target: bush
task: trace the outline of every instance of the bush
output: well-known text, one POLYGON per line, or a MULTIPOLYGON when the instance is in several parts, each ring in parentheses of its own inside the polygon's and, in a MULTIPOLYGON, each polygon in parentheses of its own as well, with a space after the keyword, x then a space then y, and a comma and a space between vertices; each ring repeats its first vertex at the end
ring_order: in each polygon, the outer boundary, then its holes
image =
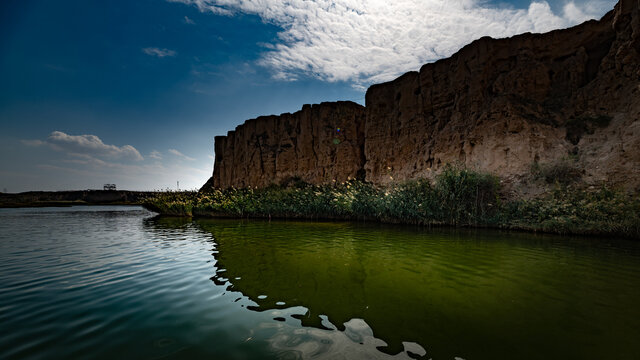
POLYGON ((309 185, 296 178, 280 186, 271 186, 260 190, 244 189, 213 190, 199 193, 164 193, 148 201, 145 206, 162 214, 191 216, 195 214, 199 216, 264 217, 287 217, 365 219, 422 224, 446 224, 461 225, 476 224, 484 222, 491 209, 497 202, 498 181, 495 177, 459 167, 451 166, 445 168, 441 175, 437 177, 435 187, 426 179, 416 180, 379 187, 357 180, 335 185, 309 185))
POLYGON ((355 180, 335 185, 311 185, 295 181, 293 186, 273 186, 262 189, 241 189, 213 190, 206 192, 166 192, 146 201, 145 207, 165 215, 179 216, 291 218, 324 219, 355 219, 417 224, 436 224, 462 226, 485 226, 562 233, 613 235, 640 238, 640 200, 637 195, 630 195, 605 187, 591 191, 578 189, 574 187, 557 187, 544 197, 532 200, 501 201, 498 196, 500 183, 495 176, 474 171, 458 166, 447 166, 436 178, 433 185, 426 179, 415 180, 381 187, 365 182, 355 180))
POLYGON ((536 162, 532 165, 531 170, 534 177, 542 179, 549 184, 557 184, 565 186, 579 181, 582 176, 582 172, 577 163, 576 159, 572 157, 563 158, 551 163, 541 164, 536 162))
POLYGON ((615 235, 629 237, 640 238, 640 200, 636 195, 632 196, 603 186, 602 188, 591 191, 566 188, 557 188, 545 197, 529 201, 521 200, 510 202, 502 212, 502 226, 507 227, 567 234, 615 235))
POLYGON ((432 211, 436 212, 440 211, 443 222, 455 225, 477 224, 486 222, 493 209, 497 208, 499 201, 498 195, 499 183, 497 177, 487 174, 477 172, 458 166, 446 166, 443 171, 437 178, 436 185, 438 204, 432 211))

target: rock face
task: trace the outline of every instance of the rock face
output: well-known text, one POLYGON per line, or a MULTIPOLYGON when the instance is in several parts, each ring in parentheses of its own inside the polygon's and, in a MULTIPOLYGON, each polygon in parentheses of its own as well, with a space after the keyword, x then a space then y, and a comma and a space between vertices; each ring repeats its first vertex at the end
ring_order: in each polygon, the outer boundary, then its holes
POLYGON ((279 184, 297 178, 312 183, 342 182, 363 175, 364 159, 364 136, 365 114, 364 107, 352 102, 337 102, 303 106, 302 110, 292 114, 287 113, 277 116, 265 116, 249 120, 224 136, 215 137, 215 160, 213 178, 213 187, 263 187, 272 184, 279 184))
POLYGON ((640 191, 640 0, 621 0, 616 7, 599 21, 589 21, 575 27, 543 34, 524 34, 504 39, 482 38, 471 43, 449 58, 425 65, 417 72, 410 72, 393 81, 372 86, 367 90, 365 110, 352 102, 305 106, 300 112, 250 120, 225 137, 216 137, 213 184, 217 187, 240 186, 263 186, 296 176, 313 183, 341 181, 364 172, 366 180, 379 184, 422 177, 431 178, 447 163, 461 163, 471 168, 494 173, 511 183, 518 184, 530 173, 533 164, 550 164, 569 158, 581 169, 583 180, 590 184, 604 181, 640 191), (346 129, 339 136, 334 132, 338 127, 346 129), (333 144, 333 138, 339 138, 340 144, 333 144))
POLYGON ((528 173, 533 163, 550 163, 573 155, 584 169, 586 178, 628 182, 627 176, 639 177, 640 156, 639 109, 638 0, 621 2, 600 21, 590 21, 572 28, 543 34, 524 34, 506 39, 482 38, 465 47, 450 58, 423 66, 419 72, 408 73, 392 82, 371 86, 366 97, 367 116, 365 150, 367 179, 375 183, 430 176, 446 163, 459 162, 471 167, 514 178, 528 173))

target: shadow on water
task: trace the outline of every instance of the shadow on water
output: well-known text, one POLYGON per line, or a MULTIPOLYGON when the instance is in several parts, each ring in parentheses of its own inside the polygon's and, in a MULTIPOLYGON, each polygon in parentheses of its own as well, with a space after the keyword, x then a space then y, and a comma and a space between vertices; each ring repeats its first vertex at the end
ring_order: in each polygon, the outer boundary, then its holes
POLYGON ((169 217, 157 215, 156 216, 150 217, 143 220, 146 230, 157 231, 170 230, 183 229, 192 225, 194 222, 191 218, 183 217, 169 217))
POLYGON ((297 357, 329 357, 345 353, 367 358, 363 349, 378 349, 380 358, 392 354, 439 359, 556 358, 638 358, 640 350, 637 340, 640 336, 640 248, 637 243, 615 240, 573 238, 480 230, 433 230, 377 224, 200 220, 159 218, 150 220, 156 227, 177 228, 193 225, 212 235, 215 242, 216 273, 212 281, 251 300, 247 309, 275 314, 274 323, 281 323, 290 331, 277 333, 268 340, 276 351, 294 349, 297 357))

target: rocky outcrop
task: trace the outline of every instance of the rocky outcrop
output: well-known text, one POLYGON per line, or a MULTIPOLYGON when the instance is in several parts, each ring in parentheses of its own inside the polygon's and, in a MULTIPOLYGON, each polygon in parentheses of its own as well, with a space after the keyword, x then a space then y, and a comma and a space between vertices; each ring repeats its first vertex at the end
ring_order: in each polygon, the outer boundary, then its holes
POLYGON ((466 46, 450 58, 423 66, 419 72, 409 73, 389 83, 371 86, 366 96, 367 120, 365 132, 366 179, 376 183, 430 176, 445 164, 455 162, 517 180, 528 173, 533 163, 552 163, 571 156, 579 163, 587 179, 638 184, 640 166, 639 99, 640 71, 638 55, 638 0, 621 2, 600 21, 590 21, 572 28, 543 34, 524 34, 506 39, 482 38, 466 46))
POLYGON ((417 72, 410 72, 393 81, 369 87, 366 96, 366 110, 353 103, 323 104, 311 107, 306 106, 299 112, 250 120, 225 137, 216 137, 216 157, 213 180, 214 186, 262 186, 296 176, 313 183, 345 180, 364 171, 366 180, 379 184, 416 178, 431 178, 447 163, 462 163, 468 167, 499 174, 507 183, 520 184, 529 174, 533 164, 552 164, 569 158, 581 170, 583 180, 590 184, 604 181, 640 191, 640 31, 639 0, 621 0, 614 9, 599 21, 590 21, 574 27, 543 34, 524 34, 504 39, 481 38, 466 46, 449 58, 425 65, 417 72), (345 129, 334 145, 337 127, 345 129))
POLYGON ((213 178, 213 187, 262 187, 297 179, 312 183, 342 182, 363 175, 364 160, 364 134, 365 114, 364 107, 352 102, 335 102, 316 105, 306 105, 299 111, 292 114, 287 113, 276 116, 265 116, 249 120, 224 136, 215 137, 215 160, 213 178))

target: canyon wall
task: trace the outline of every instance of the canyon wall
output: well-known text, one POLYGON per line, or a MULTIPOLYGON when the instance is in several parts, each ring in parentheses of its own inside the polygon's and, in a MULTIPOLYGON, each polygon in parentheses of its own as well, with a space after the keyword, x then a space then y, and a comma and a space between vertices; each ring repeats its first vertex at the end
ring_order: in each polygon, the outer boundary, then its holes
POLYGON ((350 102, 328 103, 304 107, 299 113, 251 119, 224 137, 216 137, 213 187, 264 186, 294 177, 313 183, 325 183, 359 176, 378 184, 417 178, 431 178, 447 163, 460 163, 474 169, 494 173, 510 184, 521 184, 530 176, 532 165, 570 161, 580 168, 583 181, 596 184, 603 181, 640 191, 640 31, 639 0, 623 0, 599 21, 590 21, 574 27, 542 34, 524 34, 504 39, 482 38, 471 43, 449 58, 425 65, 417 72, 410 72, 391 82, 371 86, 367 91, 365 108, 350 102))
POLYGON ((215 159, 212 185, 219 188, 236 187, 262 187, 297 179, 312 183, 342 182, 358 176, 363 177, 364 157, 364 140, 365 110, 361 105, 351 102, 335 102, 316 105, 306 105, 299 111, 292 114, 287 113, 276 116, 265 116, 249 120, 224 136, 215 137, 215 159))
POLYGON ((587 179, 629 182, 628 176, 638 177, 640 149, 639 112, 638 5, 638 1, 623 1, 600 21, 590 21, 572 28, 543 34, 524 34, 506 39, 482 38, 466 46, 453 56, 422 67, 419 72, 408 73, 391 82, 372 86, 366 94, 367 121, 365 131, 366 179, 376 183, 430 176, 445 164, 455 162, 517 180, 528 173, 533 163, 552 163, 571 156, 582 165, 587 179))

